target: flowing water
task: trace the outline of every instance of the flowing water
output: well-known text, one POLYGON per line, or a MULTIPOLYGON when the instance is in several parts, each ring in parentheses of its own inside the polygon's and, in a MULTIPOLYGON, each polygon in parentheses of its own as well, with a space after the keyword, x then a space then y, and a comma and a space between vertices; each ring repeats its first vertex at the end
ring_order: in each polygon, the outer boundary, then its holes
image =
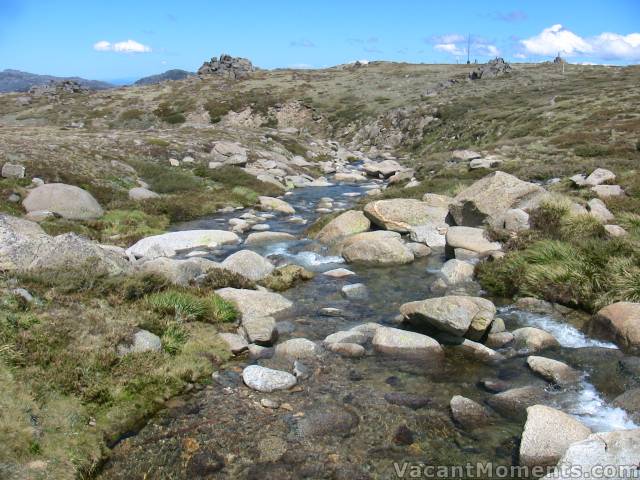
MULTIPOLYGON (((585 373, 579 385, 564 389, 554 388, 526 368, 526 355, 513 354, 496 366, 463 359, 448 349, 445 365, 426 365, 370 354, 354 360, 327 353, 307 366, 311 375, 291 391, 267 394, 251 391, 241 383, 240 371, 251 361, 241 359, 215 376, 212 383, 181 399, 176 399, 136 435, 117 444, 100 477, 107 479, 193 479, 197 478, 244 479, 326 478, 331 479, 397 478, 393 463, 448 465, 491 461, 504 466, 517 462, 518 441, 523 428, 523 416, 493 416, 490 425, 468 431, 451 421, 448 404, 453 395, 462 395, 484 404, 494 395, 480 384, 487 379, 510 388, 531 385, 546 389, 548 403, 573 414, 595 431, 635 427, 623 412, 607 403, 640 377, 640 365, 633 358, 624 356, 614 345, 589 338, 580 331, 581 322, 521 311, 494 298, 508 330, 531 325, 554 334, 562 346, 542 354, 565 362, 585 373), (283 404, 278 409, 264 408, 259 402, 266 398, 283 404)), ((342 258, 303 236, 307 226, 317 218, 316 206, 323 197, 334 198, 334 208, 346 209, 376 183, 364 185, 341 185, 297 189, 285 197, 307 224, 292 222, 289 216, 262 214, 271 231, 293 233, 299 240, 254 247, 256 251, 278 264, 295 263, 317 273, 315 278, 283 293, 294 302, 294 309, 279 317, 280 341, 300 336, 319 342, 327 335, 367 321, 392 325, 402 303, 435 296, 429 288, 445 258, 438 252, 408 265, 383 268, 344 265, 342 258), (341 296, 342 285, 363 282, 370 292, 365 300, 350 300, 341 296), (320 273, 339 267, 347 267, 357 274, 339 280, 320 273), (340 309, 328 315, 324 308, 340 309)), ((226 230, 228 220, 245 212, 233 211, 174 226, 176 230, 201 228, 226 230)), ((291 371, 291 364, 278 358, 259 360, 260 365, 291 371)), ((211 253, 209 258, 219 261, 243 246, 230 246, 211 253)))

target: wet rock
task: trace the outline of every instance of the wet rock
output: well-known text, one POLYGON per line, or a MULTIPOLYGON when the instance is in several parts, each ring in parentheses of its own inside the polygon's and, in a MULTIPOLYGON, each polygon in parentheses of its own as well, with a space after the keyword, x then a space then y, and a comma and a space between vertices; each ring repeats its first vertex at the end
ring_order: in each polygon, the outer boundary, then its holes
POLYGON ((413 254, 415 258, 420 258, 425 257, 430 255, 432 251, 430 247, 422 243, 410 242, 405 245, 413 254))
POLYGON ((403 168, 397 161, 393 160, 384 160, 379 162, 375 162, 371 161, 365 162, 362 168, 369 175, 375 177, 388 178, 403 169, 403 168))
POLYGON ((275 291, 284 291, 290 289, 300 282, 309 280, 314 277, 314 273, 309 271, 298 265, 291 264, 276 268, 272 273, 263 279, 260 283, 269 289, 275 291))
POLYGON ((526 408, 533 405, 541 403, 546 399, 546 393, 542 388, 533 386, 525 386, 506 390, 491 397, 486 401, 492 408, 502 415, 508 418, 518 419, 524 416, 526 408))
POLYGON ((377 329, 372 341, 373 347, 378 353, 402 358, 417 359, 424 360, 428 362, 441 362, 444 358, 444 351, 437 341, 425 335, 421 334, 388 327, 382 327, 377 329))
POLYGON ((240 335, 232 333, 221 333, 217 335, 225 342, 225 343, 231 352, 235 355, 237 355, 247 350, 249 346, 245 338, 240 335))
POLYGON ((160 338, 156 335, 146 330, 140 330, 134 334, 134 335, 131 343, 125 343, 118 345, 118 355, 123 356, 132 353, 140 353, 150 351, 160 351, 162 347, 160 338))
POLYGON ((543 330, 533 327, 523 327, 512 332, 515 340, 515 347, 519 349, 523 349, 531 353, 538 352, 550 348, 554 348, 559 346, 559 343, 554 336, 543 330))
POLYGON ((249 344, 248 349, 250 359, 253 360, 265 359, 272 358, 274 354, 274 349, 258 345, 253 344, 249 344))
POLYGON ((472 341, 468 339, 464 339, 461 343, 451 347, 454 351, 458 351, 462 353, 462 355, 469 359, 489 364, 494 364, 503 361, 505 357, 501 354, 490 348, 480 343, 472 341))
POLYGON ((431 248, 440 248, 446 246, 446 238, 445 236, 448 226, 444 224, 430 224, 420 225, 412 227, 409 233, 411 240, 424 244, 431 248))
POLYGON ((481 253, 491 251, 500 250, 502 245, 498 242, 491 242, 486 236, 484 229, 462 226, 454 226, 448 228, 446 235, 446 243, 448 248, 453 249, 461 248, 472 252, 481 253))
POLYGON ((356 274, 352 271, 344 268, 340 268, 331 270, 322 273, 325 275, 334 278, 343 278, 347 276, 355 275, 356 274))
POLYGON ((214 248, 222 245, 239 243, 239 238, 235 233, 222 230, 189 230, 183 231, 170 232, 163 234, 147 237, 142 239, 127 249, 127 254, 136 258, 149 257, 151 252, 160 250, 168 254, 154 256, 173 256, 177 251, 184 250, 188 250, 196 248, 214 248))
POLYGON ((231 288, 216 289, 216 293, 226 300, 234 304, 238 309, 243 317, 250 317, 271 316, 277 313, 285 311, 292 307, 293 303, 281 295, 276 293, 271 292, 251 290, 231 288))
POLYGON ((408 233, 412 227, 431 223, 438 224, 444 223, 446 217, 448 213, 448 209, 444 208, 434 207, 424 202, 413 199, 392 199, 388 200, 380 200, 368 203, 364 209, 365 215, 375 224, 385 229, 404 233, 408 233))
POLYGON ((356 343, 345 343, 339 342, 337 343, 331 343, 326 346, 327 350, 342 356, 350 358, 356 358, 364 356, 366 352, 365 348, 361 345, 356 343))
POLYGON ((501 332, 497 333, 492 333, 488 334, 485 344, 488 348, 496 349, 503 348, 511 344, 515 339, 511 332, 501 332))
POLYGON ((640 354, 640 303, 626 302, 617 302, 600 309, 592 318, 589 323, 588 328, 590 335, 598 336, 615 342, 618 346, 626 352, 633 354, 640 354))
POLYGON ((362 345, 366 343, 371 337, 364 333, 359 331, 351 330, 341 331, 328 335, 324 340, 325 346, 330 344, 337 343, 354 343, 362 345))
POLYGON ((377 330, 384 327, 378 323, 369 322, 368 323, 357 325, 353 327, 348 331, 353 332, 357 332, 365 335, 369 341, 370 340, 373 339, 377 330))
POLYGON ((465 429, 473 429, 488 424, 490 420, 489 412, 480 404, 468 398, 458 395, 456 395, 451 398, 450 407, 453 419, 465 429))
POLYGON ((604 183, 610 183, 616 180, 616 175, 611 171, 606 169, 600 168, 596 168, 585 180, 584 184, 591 187, 603 184, 604 183))
POLYGON ((341 291, 344 296, 349 299, 364 299, 368 297, 368 291, 367 286, 361 283, 352 284, 346 285, 342 287, 341 291))
POLYGON ((480 386, 490 393, 499 393, 505 391, 509 389, 509 385, 505 382, 495 379, 484 379, 480 381, 480 386))
POLYGON ((316 235, 316 239, 321 242, 327 244, 332 243, 349 236, 359 233, 365 232, 370 229, 371 221, 360 211, 350 210, 341 214, 332 220, 320 230, 320 232, 316 235))
POLYGON ((428 406, 432 404, 431 398, 425 395, 413 394, 401 392, 392 392, 384 395, 384 399, 389 403, 394 405, 403 406, 415 410, 428 406))
POLYGON ((359 418, 349 410, 339 406, 327 405, 320 405, 316 409, 306 412, 305 416, 298 420, 297 424, 294 429, 294 433, 297 437, 304 438, 310 438, 326 436, 338 436, 345 437, 351 434, 354 429, 359 425, 359 418))
MULTIPOLYGON (((595 471, 594 467, 612 468, 623 472, 631 466, 633 472, 640 456, 640 429, 593 433, 585 439, 571 444, 567 449, 557 465, 558 467, 556 473, 543 477, 543 480, 559 479, 564 480, 572 479, 585 480, 592 477, 585 475, 595 471), (579 477, 570 472, 583 472, 579 477)), ((608 477, 617 480, 623 480, 624 474, 608 477)))
POLYGON ((394 434, 393 439, 394 443, 398 445, 409 445, 413 443, 415 438, 413 432, 405 425, 400 425, 396 430, 394 434))
POLYGON ((246 317, 242 319, 242 328, 249 342, 265 346, 271 345, 278 339, 278 331, 276 328, 276 323, 274 317, 265 316, 261 317, 246 317))
POLYGON ((381 235, 376 232, 365 232, 357 235, 349 240, 348 244, 342 248, 342 255, 347 262, 375 266, 393 265, 410 263, 415 259, 410 250, 398 239, 385 235, 381 235))
POLYGON ((289 214, 294 214, 295 210, 289 203, 283 200, 277 198, 265 196, 258 197, 259 203, 259 207, 264 210, 268 210, 275 211, 280 213, 289 214))
POLYGON ((519 309, 535 313, 544 314, 551 314, 556 313, 553 304, 544 300, 539 299, 532 297, 524 297, 517 300, 515 306, 519 309))
POLYGON ((523 181, 512 175, 499 171, 491 174, 477 181, 462 191, 455 197, 456 203, 451 205, 450 211, 457 225, 475 227, 487 223, 495 226, 504 221, 504 214, 511 209, 529 210, 538 206, 543 199, 548 197, 548 192, 543 188, 535 184, 523 181))
POLYGON ((296 339, 291 339, 279 344, 275 348, 275 354, 286 358, 292 360, 315 358, 321 353, 321 348, 315 343, 305 338, 294 338, 296 339))
POLYGON ((443 280, 449 285, 456 285, 474 280, 473 279, 475 268, 471 263, 466 262, 456 259, 451 259, 444 263, 443 267, 441 268, 440 275, 443 280))
POLYGON ((615 398, 612 402, 614 406, 624 409, 628 412, 631 418, 636 424, 640 423, 640 388, 636 388, 627 391, 615 398))
POLYGON ((256 365, 250 365, 243 370, 242 375, 244 383, 250 388, 261 392, 268 393, 278 390, 288 389, 296 385, 297 381, 295 376, 287 372, 271 369, 256 365))
POLYGON ((264 408, 276 409, 280 407, 280 403, 279 401, 267 398, 262 398, 260 401, 261 406, 266 407, 264 408))
POLYGON ((263 244, 284 242, 295 241, 296 237, 288 233, 280 232, 255 232, 248 235, 245 241, 245 245, 259 245, 263 244))
POLYGON ((367 181, 367 178, 363 175, 359 173, 355 172, 342 172, 335 174, 334 178, 337 182, 354 183, 359 183, 367 181))
POLYGON ((506 329, 504 320, 503 319, 499 317, 495 317, 492 322, 489 331, 489 333, 493 334, 505 332, 506 329))
POLYGON ((303 363, 298 360, 295 360, 293 366, 293 373, 297 378, 302 380, 310 378, 312 374, 312 369, 303 363))
POLYGON ((58 183, 51 183, 42 185, 31 190, 23 202, 23 206, 27 212, 40 211, 44 210, 53 212, 58 215, 64 218, 74 220, 89 220, 101 217, 104 213, 103 209, 94 197, 87 191, 75 186, 58 183))
POLYGON ((535 405, 527 408, 527 417, 520 445, 520 464, 528 467, 543 466, 553 466, 559 461, 571 444, 585 439, 591 434, 591 430, 573 417, 555 409, 541 405, 535 405))
POLYGON ((277 462, 287 453, 288 445, 286 441, 276 436, 270 435, 258 441, 257 449, 259 453, 259 458, 261 462, 277 462))
POLYGON ((189 458, 186 464, 186 472, 189 477, 194 479, 207 478, 211 475, 221 470, 224 466, 224 460, 211 446, 205 446, 189 457, 189 458))
POLYGON ((160 197, 160 195, 146 188, 140 187, 136 187, 129 190, 128 195, 129 199, 136 201, 140 201, 149 199, 158 198, 160 197))
POLYGON ((496 310, 492 302, 483 298, 451 295, 447 296, 406 303, 400 307, 400 311, 408 322, 418 326, 426 324, 444 332, 461 337, 465 335, 475 320, 477 324, 484 323, 488 327, 495 314, 496 310))
POLYGON ((580 378, 580 373, 575 370, 564 363, 556 360, 538 356, 529 356, 527 359, 528 366, 537 374, 549 381, 561 385, 566 385, 576 383, 580 378))
POLYGON ((273 272, 275 267, 270 261, 255 252, 248 250, 241 250, 226 258, 221 264, 223 268, 239 274, 253 281, 258 281, 263 279, 273 272))

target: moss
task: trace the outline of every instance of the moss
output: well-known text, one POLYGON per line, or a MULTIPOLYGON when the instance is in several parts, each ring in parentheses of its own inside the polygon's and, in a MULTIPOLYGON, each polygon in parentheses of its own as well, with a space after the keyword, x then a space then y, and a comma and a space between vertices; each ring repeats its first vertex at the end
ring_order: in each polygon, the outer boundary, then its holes
POLYGON ((287 265, 276 269, 268 276, 259 283, 269 289, 275 291, 284 291, 291 288, 300 282, 309 280, 315 277, 313 273, 297 265, 287 265))
POLYGON ((169 219, 164 215, 151 215, 139 210, 112 210, 106 212, 104 216, 98 220, 93 222, 89 222, 92 228, 100 232, 101 240, 107 242, 115 242, 127 246, 145 237, 162 233, 166 230, 169 225, 169 219))
POLYGON ((242 289, 255 289, 256 287, 255 283, 242 275, 223 268, 214 268, 209 271, 203 279, 199 281, 200 288, 215 290, 222 288, 228 287, 242 289))
POLYGON ((282 193, 282 189, 273 184, 260 181, 254 176, 249 174, 240 168, 231 166, 225 166, 220 168, 210 169, 202 166, 195 169, 194 173, 199 176, 213 181, 228 188, 239 187, 243 187, 249 190, 256 192, 261 195, 273 196, 277 196, 282 193))

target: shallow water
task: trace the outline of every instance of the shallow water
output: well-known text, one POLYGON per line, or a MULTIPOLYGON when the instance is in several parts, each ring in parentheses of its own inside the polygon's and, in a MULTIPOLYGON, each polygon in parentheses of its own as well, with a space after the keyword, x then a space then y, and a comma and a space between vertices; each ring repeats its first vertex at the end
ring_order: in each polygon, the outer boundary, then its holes
MULTIPOLYGON (((520 311, 509 305, 498 309, 509 330, 530 325, 549 331, 560 341, 561 348, 544 352, 544 356, 567 362, 585 374, 578 386, 567 389, 556 389, 527 369, 524 355, 513 354, 496 366, 464 359, 448 348, 445 364, 423 365, 368 353, 364 358, 348 359, 326 353, 315 362, 305 362, 313 374, 292 391, 263 394, 244 388, 239 374, 248 361, 239 361, 215 377, 213 384, 184 399, 170 402, 172 406, 151 421, 139 434, 117 445, 100 478, 260 478, 264 479, 305 478, 394 478, 393 462, 411 461, 435 465, 487 461, 509 466, 517 461, 518 439, 522 431, 523 419, 493 416, 491 425, 467 432, 451 421, 448 404, 453 395, 463 395, 484 404, 493 394, 480 387, 482 379, 492 379, 512 387, 536 385, 546 389, 550 403, 577 417, 595 431, 635 427, 622 410, 610 407, 608 402, 638 379, 638 371, 626 372, 619 368, 625 357, 611 344, 587 337, 575 326, 559 318, 520 311), (409 395, 425 401, 415 410, 388 400, 409 395), (290 408, 273 410, 259 405, 263 398, 289 403, 290 408)), ((445 258, 440 252, 405 266, 378 268, 347 265, 323 246, 304 238, 304 231, 319 215, 314 211, 321 197, 335 198, 334 207, 346 209, 358 200, 344 193, 365 193, 367 185, 337 185, 330 187, 297 189, 285 198, 308 223, 304 225, 289 222, 287 215, 264 219, 272 231, 290 232, 301 239, 251 248, 279 264, 294 263, 318 273, 315 278, 283 293, 294 302, 294 308, 277 318, 291 327, 280 339, 302 337, 319 342, 327 335, 367 321, 392 325, 402 303, 436 296, 429 288, 445 258), (348 301, 341 293, 342 285, 363 282, 369 290, 368 299, 348 301), (357 273, 337 280, 320 273, 343 266, 357 273), (341 310, 337 315, 326 315, 321 309, 329 307, 341 310)), ((173 226, 175 230, 202 228, 227 229, 228 220, 245 212, 235 211, 173 226)), ((256 362, 262 365, 291 371, 290 363, 274 358, 256 362)), ((209 258, 220 261, 243 245, 226 247, 210 254, 209 258)))

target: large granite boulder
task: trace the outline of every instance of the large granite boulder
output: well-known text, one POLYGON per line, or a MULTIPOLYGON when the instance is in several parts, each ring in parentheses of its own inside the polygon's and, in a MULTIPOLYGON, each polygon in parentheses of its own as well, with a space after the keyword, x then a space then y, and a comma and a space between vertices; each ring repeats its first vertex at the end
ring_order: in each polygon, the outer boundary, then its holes
POLYGON ((379 200, 368 203, 364 209, 365 215, 375 224, 385 229, 405 233, 410 232, 413 227, 428 224, 443 224, 448 214, 448 208, 439 207, 435 207, 426 202, 424 202, 414 199, 400 199, 379 200))
POLYGON ((371 225, 370 220, 360 211, 350 210, 339 215, 324 226, 316 236, 317 240, 326 244, 331 243, 352 235, 368 231, 371 225))
POLYGON ((600 309, 592 318, 589 324, 589 334, 597 336, 613 341, 625 351, 636 355, 640 354, 640 303, 626 302, 617 302, 600 309))
POLYGON ((374 350, 379 353, 400 358, 423 360, 430 362, 441 362, 444 358, 444 350, 437 341, 425 335, 417 333, 389 327, 376 328, 372 343, 374 350))
POLYGON ((265 196, 261 196, 257 198, 259 202, 259 207, 264 210, 275 211, 280 213, 289 214, 295 214, 295 209, 287 202, 278 198, 265 196))
POLYGON ((273 272, 275 268, 271 262, 257 253, 250 250, 240 250, 226 258, 221 264, 223 268, 239 274, 253 281, 258 281, 263 279, 273 272))
MULTIPOLYGON (((624 480, 637 474, 637 466, 640 455, 640 429, 593 433, 585 439, 572 443, 566 450, 558 463, 556 472, 543 477, 543 480, 585 480, 593 478, 593 473, 605 466, 609 471, 618 472, 613 474, 609 473, 606 477, 610 480, 624 480)), ((608 471, 603 469, 603 473, 608 471)))
POLYGON ((465 336, 475 322, 475 328, 481 336, 490 325, 496 313, 495 305, 489 300, 479 297, 451 295, 406 303, 400 307, 400 311, 405 319, 410 323, 417 326, 427 325, 447 333, 460 337, 465 336))
POLYGON ((457 225, 478 227, 486 223, 498 227, 504 222, 504 214, 511 209, 529 210, 538 206, 542 200, 548 197, 548 192, 540 186, 532 183, 523 181, 512 175, 503 172, 497 171, 475 182, 470 186, 460 192, 455 198, 456 202, 450 206, 450 211, 457 225))
POLYGON ((227 287, 216 291, 222 298, 234 304, 241 314, 243 318, 269 316, 282 312, 292 307, 293 303, 281 295, 276 293, 264 291, 231 288, 227 287))
POLYGON ((585 439, 591 434, 591 430, 573 417, 561 411, 542 405, 535 405, 527 408, 527 417, 520 445, 520 465, 534 467, 538 466, 543 467, 556 465, 571 444, 585 439))
POLYGON ((69 272, 80 270, 94 274, 96 277, 104 275, 115 275, 128 272, 130 268, 128 261, 119 253, 73 233, 62 234, 54 237, 46 234, 37 223, 17 218, 8 215, 0 214, 0 270, 12 272, 64 271, 69 272))
POLYGON ((170 232, 143 238, 127 249, 127 254, 136 258, 170 257, 175 255, 178 251, 199 248, 214 248, 222 245, 239 243, 240 239, 235 233, 221 230, 189 230, 183 231, 170 232))
POLYGON ((446 244, 449 249, 463 249, 471 252, 482 253, 501 249, 501 244, 498 242, 492 242, 487 238, 485 230, 481 228, 468 227, 464 226, 454 226, 448 228, 446 235, 446 244))
POLYGON ((41 185, 31 190, 23 202, 23 206, 27 212, 42 211, 49 211, 57 214, 67 219, 76 220, 86 220, 95 219, 101 217, 104 213, 103 209, 97 201, 90 193, 85 190, 75 186, 58 183, 50 183, 41 185))
POLYGON ((136 270, 143 272, 156 274, 166 279, 171 283, 182 286, 188 286, 192 281, 214 269, 220 268, 220 264, 216 262, 203 258, 178 259, 163 257, 159 257, 136 264, 136 270))
POLYGON ((385 266, 411 263, 414 259, 414 255, 405 245, 402 241, 393 236, 384 234, 389 232, 364 232, 348 238, 342 245, 341 253, 347 262, 375 266, 385 266))

